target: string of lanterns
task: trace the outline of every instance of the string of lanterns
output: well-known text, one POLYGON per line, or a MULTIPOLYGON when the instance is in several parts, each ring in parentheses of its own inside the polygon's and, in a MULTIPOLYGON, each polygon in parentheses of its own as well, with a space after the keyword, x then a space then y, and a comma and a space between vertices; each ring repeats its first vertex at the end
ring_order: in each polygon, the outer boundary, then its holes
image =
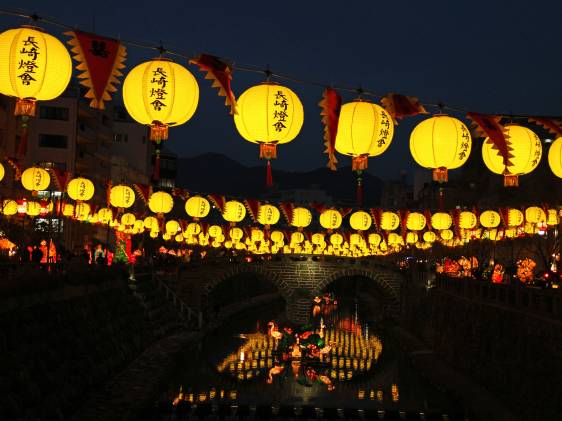
MULTIPOLYGON (((0 34, 0 62, 5 63, 0 69, 0 93, 17 99, 15 114, 23 118, 24 125, 34 115, 36 102, 53 99, 60 95, 68 85, 72 72, 72 62, 69 52, 58 39, 34 27, 23 26, 17 29, 10 29, 0 34)), ((183 66, 161 55, 166 51, 162 49, 160 56, 136 66, 126 75, 123 87, 123 97, 126 109, 134 120, 150 127, 150 137, 156 144, 155 175, 158 179, 160 143, 168 139, 168 128, 186 123, 195 114, 199 99, 199 86, 193 74, 183 66)), ((267 160, 267 186, 272 184, 270 160, 277 157, 277 145, 290 142, 298 136, 304 121, 303 106, 296 93, 284 86, 268 81, 272 73, 266 70, 267 82, 249 88, 236 99, 230 90, 231 69, 216 57, 219 63, 227 66, 224 72, 215 74, 223 95, 230 99, 234 125, 243 139, 259 145, 260 157, 267 160), (226 73, 228 84, 219 78, 226 73)), ((358 200, 361 193, 361 174, 367 167, 367 158, 382 155, 389 148, 394 132, 394 120, 408 114, 396 115, 397 104, 388 98, 383 99, 381 106, 360 98, 342 105, 336 101, 330 111, 337 120, 328 130, 335 152, 352 157, 352 168, 358 175, 358 200), (382 107, 390 101, 393 106, 382 107)), ((432 170, 434 181, 447 182, 449 170, 461 167, 466 161, 472 149, 472 138, 466 125, 456 118, 439 113, 419 123, 410 134, 410 149, 414 160, 421 166, 432 170)), ((482 123, 477 117, 487 117, 474 113, 468 114, 487 136, 482 145, 482 154, 485 165, 493 172, 504 176, 506 186, 518 186, 518 177, 532 172, 538 165, 542 156, 542 143, 536 134, 529 128, 513 124, 502 126, 495 120, 496 133, 489 128, 490 117, 482 123)), ((550 147, 548 161, 553 174, 562 178, 562 124, 548 120, 546 126, 560 135, 550 147)), ((408 115, 416 115, 426 111, 410 97, 402 97, 417 109, 408 115)), ((207 66, 211 71, 217 67, 207 66)))
MULTIPOLYGON (((399 251, 406 247, 428 248, 437 243, 452 247, 464 245, 471 241, 485 239, 496 241, 504 239, 545 233, 561 224, 559 209, 530 206, 523 210, 514 208, 482 211, 456 210, 449 212, 392 211, 379 209, 361 210, 326 208, 317 208, 319 215, 317 232, 304 230, 312 228, 314 218, 310 209, 282 203, 278 205, 251 201, 228 200, 212 195, 192 195, 185 200, 184 209, 190 220, 165 218, 174 208, 174 195, 164 191, 153 191, 147 199, 148 210, 138 213, 128 210, 137 202, 134 189, 124 184, 110 185, 107 206, 100 208, 87 202, 94 197, 95 186, 88 178, 79 177, 69 180, 65 187, 66 193, 73 202, 61 200, 56 204, 49 200, 3 199, 1 213, 6 216, 22 215, 44 218, 53 214, 92 224, 100 224, 130 235, 148 234, 152 238, 194 246, 235 249, 258 254, 323 254, 354 257, 381 255, 399 251), (206 222, 213 207, 217 208, 227 225, 206 222), (274 229, 280 223, 282 214, 286 221, 286 228, 274 229), (249 213, 252 221, 244 227, 236 226, 247 219, 249 213), (342 227, 344 220, 349 214, 347 230, 342 227)), ((38 166, 24 169, 21 178, 22 186, 36 197, 38 192, 49 189, 51 178, 48 171, 38 166)), ((5 171, 0 163, 0 174, 5 171)))

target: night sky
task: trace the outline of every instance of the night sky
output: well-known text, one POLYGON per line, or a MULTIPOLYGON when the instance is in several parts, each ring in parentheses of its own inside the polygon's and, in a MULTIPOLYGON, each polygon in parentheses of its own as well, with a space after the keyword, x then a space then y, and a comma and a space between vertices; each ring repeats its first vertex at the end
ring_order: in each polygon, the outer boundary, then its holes
MULTIPOLYGON (((25 2, 4 0, 1 8, 21 9, 104 35, 153 43, 163 42, 164 47, 193 54, 204 52, 228 58, 240 64, 252 64, 307 80, 343 85, 358 86, 383 94, 393 92, 417 96, 424 102, 436 102, 487 113, 562 115, 562 60, 560 30, 562 7, 557 1, 399 1, 393 2, 371 1, 238 1, 226 2, 158 1, 97 1, 29 0, 25 2)), ((196 68, 189 67, 199 80, 201 96, 195 116, 183 126, 172 129, 168 146, 180 156, 190 157, 209 152, 223 153, 247 165, 259 165, 257 145, 245 142, 236 131, 223 99, 196 68)), ((291 143, 280 147, 275 167, 298 171, 311 170, 325 165, 327 158, 323 153, 323 134, 318 105, 322 88, 280 80, 300 96, 305 110, 305 122, 300 135, 291 143)), ((390 147, 385 154, 370 161, 369 172, 384 178, 395 178, 401 170, 413 171, 416 167, 408 151, 409 133, 418 119, 408 119, 400 124, 390 147)), ((261 74, 234 72, 233 88, 238 96, 247 88, 264 80, 261 74)), ((156 55, 152 51, 129 47, 128 68, 156 55)), ((0 29, 4 30, 26 21, 0 14, 0 29)), ((64 40, 61 28, 41 24, 44 29, 64 40)), ((344 94, 344 102, 353 99, 355 94, 344 94)), ((348 158, 341 157, 340 163, 349 165, 348 158)), ((472 152, 480 153, 479 141, 472 152)))

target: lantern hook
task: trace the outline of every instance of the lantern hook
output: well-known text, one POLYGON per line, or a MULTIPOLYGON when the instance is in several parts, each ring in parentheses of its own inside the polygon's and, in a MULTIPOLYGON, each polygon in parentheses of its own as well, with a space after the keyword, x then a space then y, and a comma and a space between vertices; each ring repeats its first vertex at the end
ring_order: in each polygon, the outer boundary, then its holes
POLYGON ((41 20, 41 17, 35 12, 29 16, 30 18, 33 22, 37 22, 37 21, 41 20))
POLYGON ((270 66, 268 63, 266 66, 266 70, 265 68, 264 73, 266 76, 266 81, 269 82, 272 75, 272 71, 270 70, 270 66))
POLYGON ((166 51, 167 51, 164 47, 162 41, 159 41, 160 44, 159 47, 155 48, 159 51, 161 57, 162 56, 163 56, 166 51))

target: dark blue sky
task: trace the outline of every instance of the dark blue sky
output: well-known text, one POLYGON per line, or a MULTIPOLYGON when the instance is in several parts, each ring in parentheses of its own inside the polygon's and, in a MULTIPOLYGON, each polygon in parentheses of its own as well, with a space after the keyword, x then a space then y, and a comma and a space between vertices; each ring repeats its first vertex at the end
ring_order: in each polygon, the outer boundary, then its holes
MULTIPOLYGON (((1 7, 22 8, 91 31, 105 35, 155 43, 162 41, 165 47, 192 53, 205 52, 229 58, 239 63, 263 66, 269 64, 272 70, 322 82, 363 87, 381 93, 394 92, 418 96, 422 101, 443 103, 478 111, 524 114, 562 115, 562 61, 560 28, 562 5, 555 1, 357 1, 287 1, 281 2, 247 1, 217 2, 167 1, 97 1, 29 0, 25 2, 4 0, 1 7)), ((193 156, 206 152, 220 152, 249 165, 259 164, 257 146, 244 141, 237 133, 224 101, 195 68, 190 66, 199 81, 201 94, 199 106, 193 119, 181 127, 172 129, 168 146, 181 156, 193 156)), ((306 108, 303 131, 291 144, 281 146, 274 167, 292 170, 309 170, 325 165, 319 107, 321 88, 281 81, 296 91, 306 108)), ((370 172, 385 178, 396 177, 402 168, 410 171, 416 167, 408 151, 409 132, 417 120, 411 119, 400 124, 389 150, 380 157, 370 160, 370 172)), ((236 94, 263 80, 261 75, 235 72, 233 86, 236 94)), ((155 55, 150 51, 129 47, 128 68, 155 55)), ((0 14, 0 30, 23 21, 0 14)), ((62 38, 61 29, 47 25, 41 26, 62 38)), ((354 95, 344 95, 344 100, 352 100, 354 95)), ((480 154, 480 143, 473 149, 480 154)))

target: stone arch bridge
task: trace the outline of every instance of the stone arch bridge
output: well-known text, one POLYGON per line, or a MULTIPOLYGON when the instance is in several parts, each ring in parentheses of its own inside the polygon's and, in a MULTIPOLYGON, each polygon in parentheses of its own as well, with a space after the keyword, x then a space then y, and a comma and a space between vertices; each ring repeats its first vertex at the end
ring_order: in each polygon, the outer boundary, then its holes
POLYGON ((312 298, 326 289, 332 282, 343 277, 360 276, 373 284, 379 292, 384 304, 383 309, 385 315, 389 317, 397 317, 399 313, 400 299, 400 287, 404 278, 400 272, 376 263, 372 260, 356 260, 340 258, 323 258, 317 260, 309 257, 305 258, 283 256, 273 260, 265 261, 239 262, 226 258, 205 260, 191 264, 179 274, 174 286, 182 298, 187 297, 189 304, 201 307, 206 305, 207 298, 216 286, 240 274, 252 273, 274 285, 287 303, 287 316, 293 321, 302 322, 307 320, 312 298))

